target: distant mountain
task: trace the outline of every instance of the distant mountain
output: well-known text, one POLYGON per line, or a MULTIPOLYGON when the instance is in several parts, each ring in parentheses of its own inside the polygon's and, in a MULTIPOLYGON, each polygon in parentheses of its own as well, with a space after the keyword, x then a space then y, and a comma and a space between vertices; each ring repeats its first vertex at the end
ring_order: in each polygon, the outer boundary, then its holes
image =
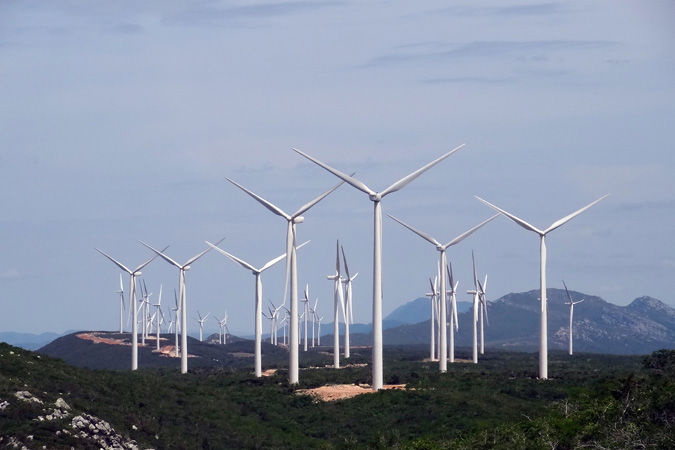
MULTIPOLYGON (((419 297, 397 308, 385 317, 384 321, 388 321, 394 323, 398 322, 400 324, 413 324, 429 320, 430 316, 430 302, 429 298, 423 297, 419 297)), ((457 304, 458 314, 469 310, 472 306, 471 302, 458 301, 457 304)))
POLYGON ((68 332, 61 334, 51 332, 47 332, 39 334, 12 332, 0 332, 0 342, 5 342, 9 344, 29 350, 35 350, 47 344, 62 335, 68 333, 68 332))
MULTIPOLYGON (((576 299, 585 298, 584 302, 575 307, 574 326, 574 347, 576 351, 622 354, 644 354, 662 348, 675 348, 675 310, 659 300, 649 297, 640 297, 627 306, 620 306, 607 302, 601 298, 572 291, 571 295, 576 299)), ((533 351, 538 348, 539 323, 539 289, 527 292, 508 294, 489 304, 488 310, 489 324, 485 328, 486 347, 533 351)), ((566 304, 565 290, 547 289, 549 349, 566 349, 568 344, 569 308, 566 304)), ((385 345, 429 344, 430 326, 427 310, 426 321, 414 324, 406 324, 382 331, 385 345)), ((459 331, 456 336, 456 345, 464 347, 472 346, 472 310, 459 314, 459 331)), ((353 334, 350 341, 355 345, 368 345, 372 339, 368 334, 359 335, 353 334)), ((421 305, 417 299, 400 308, 414 310, 411 303, 421 305)))

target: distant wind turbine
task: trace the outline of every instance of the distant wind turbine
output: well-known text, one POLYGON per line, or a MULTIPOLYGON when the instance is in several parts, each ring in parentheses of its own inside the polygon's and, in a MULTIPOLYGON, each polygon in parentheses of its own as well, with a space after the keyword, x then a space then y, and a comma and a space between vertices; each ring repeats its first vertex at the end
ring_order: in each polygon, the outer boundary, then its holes
POLYGON ((290 330, 289 359, 289 384, 295 384, 299 383, 299 344, 298 321, 297 265, 296 244, 296 224, 304 222, 303 214, 320 201, 337 189, 343 183, 341 182, 304 205, 292 214, 288 214, 278 207, 230 179, 226 178, 232 183, 264 206, 271 212, 284 218, 287 222, 286 247, 286 271, 283 304, 285 303, 289 282, 290 284, 290 330))
MULTIPOLYGON (((137 370, 138 366, 138 342, 136 293, 136 277, 140 275, 142 269, 155 259, 156 255, 147 260, 133 270, 129 269, 124 265, 99 249, 95 249, 100 253, 111 261, 130 276, 130 286, 129 290, 130 294, 130 307, 133 316, 132 321, 132 345, 131 370, 137 370)), ((166 250, 167 246, 163 249, 166 250)))
POLYGON ((389 214, 389 217, 433 245, 434 245, 439 253, 440 275, 440 296, 438 300, 440 308, 439 315, 440 322, 439 327, 440 338, 439 359, 439 369, 442 373, 447 371, 447 331, 446 292, 446 274, 443 268, 447 266, 446 255, 447 248, 457 244, 472 234, 477 230, 489 222, 496 218, 500 214, 496 214, 461 234, 445 244, 443 244, 429 234, 416 229, 397 218, 389 214))
POLYGON ((458 332, 458 318, 456 302, 456 294, 459 281, 455 282, 453 277, 452 264, 450 263, 446 267, 450 288, 445 294, 450 296, 451 309, 450 316, 451 317, 449 326, 450 330, 449 339, 449 360, 452 364, 455 360, 454 349, 454 335, 457 330, 458 332))
POLYGON ((339 253, 339 240, 336 243, 336 249, 335 272, 333 275, 328 275, 327 279, 333 281, 334 293, 334 312, 333 316, 334 320, 333 326, 334 332, 333 353, 334 351, 334 366, 336 369, 340 368, 339 351, 339 313, 341 308, 346 323, 347 319, 345 314, 344 299, 341 282, 340 264, 339 253))
POLYGON ((210 314, 210 312, 208 313, 203 317, 201 315, 197 310, 198 317, 197 321, 199 322, 199 329, 200 333, 199 336, 200 342, 203 342, 203 325, 206 320, 210 314))
POLYGON ((473 348, 472 346, 473 353, 472 357, 473 363, 478 364, 478 344, 477 333, 478 315, 480 296, 480 291, 479 282, 477 277, 474 253, 472 250, 473 277, 474 285, 474 290, 468 290, 467 293, 473 295, 473 348))
POLYGON ((569 333, 569 355, 573 355, 573 331, 572 329, 573 321, 574 305, 580 303, 584 301, 583 299, 577 301, 573 301, 571 296, 563 279, 563 284, 565 288, 566 294, 568 298, 568 302, 564 303, 570 305, 569 333))
POLYGON ((609 195, 607 194, 578 210, 556 221, 544 230, 535 227, 527 222, 504 210, 476 196, 478 200, 509 218, 524 229, 537 233, 540 238, 540 300, 541 304, 540 313, 540 338, 539 361, 539 377, 542 379, 548 379, 547 333, 547 308, 546 285, 546 249, 545 238, 548 233, 560 227, 570 220, 588 209, 609 195))
POLYGON ((435 352, 436 354, 435 345, 436 338, 435 327, 436 314, 437 288, 437 278, 436 276, 433 282, 430 277, 429 280, 431 291, 425 294, 430 300, 430 361, 435 361, 435 352))
POLYGON ((353 177, 335 169, 297 149, 293 150, 359 190, 367 194, 374 205, 373 276, 373 335, 372 358, 372 386, 373 390, 383 389, 383 359, 382 336, 382 217, 381 200, 387 195, 403 188, 426 171, 451 155, 464 146, 463 144, 431 162, 401 179, 382 191, 376 192, 359 180, 353 177))
MULTIPOLYGON (((186 297, 185 274, 191 267, 191 265, 212 249, 210 247, 206 249, 189 259, 182 265, 169 257, 162 252, 157 250, 142 241, 141 243, 153 251, 168 263, 179 269, 179 292, 181 315, 181 373, 187 373, 188 367, 187 331, 187 316, 186 297)), ((222 242, 226 238, 222 238, 218 243, 222 242)))
POLYGON ((354 322, 353 315, 353 299, 352 284, 353 280, 357 278, 358 272, 351 276, 349 270, 343 246, 340 246, 343 258, 346 275, 347 276, 341 279, 344 286, 345 306, 344 311, 345 327, 344 358, 350 358, 350 324, 354 322))
POLYGON ((163 321, 164 317, 161 308, 162 289, 162 285, 160 283, 160 287, 157 304, 153 304, 158 309, 156 310, 157 318, 156 343, 156 348, 158 352, 160 349, 160 317, 163 321))
POLYGON ((120 295, 120 334, 124 333, 123 332, 123 311, 125 307, 124 304, 124 292, 123 285, 122 276, 120 273, 119 278, 120 284, 120 288, 119 290, 114 292, 120 295))

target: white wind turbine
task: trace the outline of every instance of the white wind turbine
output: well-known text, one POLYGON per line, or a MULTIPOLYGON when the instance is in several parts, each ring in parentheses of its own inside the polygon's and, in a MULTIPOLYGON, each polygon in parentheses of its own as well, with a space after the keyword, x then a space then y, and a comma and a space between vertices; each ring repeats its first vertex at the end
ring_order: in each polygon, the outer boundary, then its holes
POLYGON ((178 338, 179 332, 179 313, 181 309, 179 305, 178 298, 175 288, 174 290, 175 306, 170 309, 174 312, 175 318, 174 326, 175 334, 175 342, 174 353, 175 357, 178 357, 179 347, 179 342, 178 338))
POLYGON ((403 226, 435 246, 439 253, 440 289, 440 296, 438 300, 440 308, 439 315, 440 322, 439 327, 440 338, 439 355, 439 368, 441 372, 447 372, 447 343, 446 339, 447 335, 447 331, 446 291, 446 278, 445 273, 442 269, 446 267, 447 263, 446 258, 446 252, 447 248, 457 244, 472 234, 477 230, 489 222, 496 218, 499 214, 494 215, 456 237, 445 244, 443 244, 429 234, 416 229, 388 213, 388 216, 403 226))
POLYGON ((120 290, 113 292, 120 295, 120 334, 124 333, 123 332, 123 311, 125 307, 124 304, 124 292, 122 279, 122 275, 120 274, 119 278, 120 282, 120 290))
MULTIPOLYGON (((245 261, 225 251, 213 244, 207 241, 209 246, 238 264, 244 268, 251 271, 255 278, 255 298, 254 296, 255 311, 255 377, 262 377, 261 358, 262 334, 262 281, 261 277, 262 273, 282 260, 287 257, 285 253, 269 261, 259 268, 257 268, 245 261)), ((307 241, 296 248, 300 249, 310 241, 307 241)))
POLYGON ((450 296, 451 309, 450 316, 451 317, 449 326, 450 330, 449 339, 449 360, 452 364, 455 360, 454 349, 454 335, 458 330, 458 319, 456 299, 456 293, 459 282, 454 281, 451 262, 446 268, 450 288, 445 294, 450 296))
POLYGON ((473 276, 474 286, 474 290, 468 290, 467 293, 473 295, 473 363, 478 363, 478 345, 477 332, 478 314, 480 295, 479 281, 478 281, 476 272, 475 259, 473 251, 472 252, 473 276))
POLYGON ((95 249, 100 253, 111 261, 130 276, 130 286, 129 290, 130 294, 130 307, 133 316, 132 321, 132 347, 131 370, 137 370, 138 366, 138 342, 137 327, 136 282, 136 277, 141 275, 141 270, 157 257, 154 256, 144 262, 133 270, 128 269, 127 267, 99 249, 95 249))
POLYGON ((345 323, 345 344, 344 342, 345 349, 344 354, 345 358, 350 358, 350 328, 349 330, 350 323, 354 323, 353 314, 353 303, 352 282, 358 276, 358 272, 351 276, 348 268, 347 261, 343 247, 340 246, 342 253, 345 269, 346 277, 341 279, 344 285, 345 305, 344 315, 345 323))
POLYGON ((539 367, 539 377, 542 379, 548 379, 547 333, 547 308, 546 285, 546 249, 545 238, 548 233, 560 227, 570 220, 588 209, 609 195, 607 194, 580 209, 556 221, 543 231, 535 227, 527 222, 504 210, 476 196, 478 200, 509 218, 524 229, 537 233, 540 238, 540 332, 539 367))
POLYGON ((437 276, 433 282, 430 277, 429 280, 431 291, 425 294, 430 300, 430 361, 435 361, 435 342, 436 338, 435 327, 435 316, 437 292, 437 276))
POLYGON ((156 340, 156 348, 158 352, 160 349, 160 327, 161 323, 160 318, 161 318, 163 322, 164 317, 161 308, 162 289, 162 285, 160 283, 160 288, 158 298, 158 302, 154 305, 157 309, 155 314, 157 315, 157 319, 156 340))
POLYGON ((308 349, 308 329, 309 309, 310 311, 309 302, 309 288, 307 283, 306 285, 302 301, 304 304, 303 308, 304 322, 304 351, 306 352, 308 349))
POLYGON ((298 315, 297 270, 296 239, 296 224, 301 223, 305 220, 302 214, 306 212, 312 207, 339 187, 343 183, 341 182, 304 205, 293 214, 289 214, 273 204, 228 178, 230 182, 241 189, 273 213, 282 217, 287 221, 286 248, 286 270, 283 303, 285 303, 289 282, 290 284, 290 320, 289 369, 289 384, 297 384, 299 381, 299 348, 298 315))
POLYGON ((328 275, 327 279, 333 281, 334 289, 334 321, 333 325, 334 331, 334 341, 333 345, 334 355, 334 368, 340 368, 339 353, 339 312, 341 308, 346 323, 347 319, 345 315, 344 300, 341 282, 339 250, 339 241, 337 241, 336 248, 336 259, 335 268, 336 272, 332 275, 328 275))
POLYGON ((320 339, 321 335, 320 331, 321 325, 321 321, 323 320, 323 316, 321 316, 317 318, 318 330, 317 340, 317 344, 320 348, 320 339))
POLYGON ((208 313, 203 317, 201 315, 197 310, 198 317, 197 321, 199 322, 199 338, 200 342, 203 342, 203 325, 207 318, 210 314, 210 312, 208 313))
POLYGON ((566 294, 568 298, 568 302, 564 303, 570 305, 570 309, 569 332, 569 355, 573 355, 573 330, 572 332, 573 319, 574 305, 580 303, 584 301, 584 299, 577 301, 573 301, 565 283, 563 279, 563 284, 565 288, 566 294))
POLYGON ((315 346, 315 326, 316 320, 318 316, 317 315, 316 309, 318 304, 318 298, 316 298, 315 301, 314 306, 310 308, 310 310, 312 318, 312 343, 311 345, 313 349, 315 346))
MULTIPOLYGON (((206 249, 189 259, 182 265, 169 257, 162 252, 157 250, 142 241, 141 243, 153 251, 167 262, 179 269, 179 295, 180 301, 179 305, 181 312, 181 373, 187 373, 188 367, 187 331, 187 318, 186 295, 185 272, 190 270, 192 264, 210 251, 211 247, 206 249)), ((222 238, 218 243, 222 242, 226 238, 222 238)))
POLYGON ((484 283, 481 284, 479 279, 478 281, 479 293, 480 319, 480 354, 484 356, 484 318, 489 326, 489 321, 487 315, 487 303, 486 294, 487 280, 488 278, 486 273, 484 280, 484 283))
POLYGON ((293 149, 298 153, 348 183, 355 188, 367 194, 374 205, 373 278, 373 328, 372 367, 372 390, 380 390, 383 386, 383 364, 382 341, 382 217, 381 200, 387 195, 401 189, 429 169, 454 153, 465 145, 462 144, 391 185, 383 191, 376 192, 359 180, 337 170, 314 158, 298 150, 293 149))

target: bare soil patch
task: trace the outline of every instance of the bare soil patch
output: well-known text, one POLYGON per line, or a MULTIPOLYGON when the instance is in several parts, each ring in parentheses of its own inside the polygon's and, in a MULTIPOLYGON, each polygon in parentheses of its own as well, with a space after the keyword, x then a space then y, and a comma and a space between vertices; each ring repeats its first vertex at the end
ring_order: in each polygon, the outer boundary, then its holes
MULTIPOLYGON (((319 388, 297 390, 296 393, 300 395, 310 395, 318 401, 335 401, 353 397, 364 394, 369 394, 374 392, 370 385, 341 384, 343 385, 329 385, 318 387, 319 388)), ((382 389, 388 390, 393 389, 405 390, 405 384, 396 384, 394 385, 384 385, 382 389)))

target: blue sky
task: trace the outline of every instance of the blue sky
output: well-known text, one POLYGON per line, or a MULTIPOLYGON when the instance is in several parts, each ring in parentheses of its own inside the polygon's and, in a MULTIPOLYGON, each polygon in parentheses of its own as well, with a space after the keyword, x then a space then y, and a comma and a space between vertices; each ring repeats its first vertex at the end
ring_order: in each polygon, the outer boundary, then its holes
MULTIPOLYGON (((384 210, 446 242, 492 213, 472 197, 476 194, 542 227, 608 192, 610 197, 549 236, 549 287, 563 285, 624 305, 639 295, 650 295, 675 305, 673 291, 675 207, 673 142, 675 118, 675 5, 665 1, 605 2, 333 2, 241 2, 176 0, 148 2, 7 1, 0 3, 0 275, 4 303, 0 330, 37 332, 87 328, 111 329, 115 326, 117 269, 93 250, 97 246, 133 266, 149 255, 137 240, 170 247, 167 253, 182 261, 204 249, 204 241, 227 236, 222 247, 258 265, 284 252, 284 223, 225 181, 228 176, 290 211, 334 184, 335 178, 290 151, 295 146, 345 171, 354 171, 370 186, 380 189, 462 142, 468 146, 383 203, 384 210)), ((298 236, 313 241, 299 256, 299 282, 308 282, 324 316, 330 316, 333 286, 324 277, 333 271, 335 239, 341 238, 352 270, 361 272, 354 284, 355 316, 360 323, 371 320, 372 205, 362 193, 344 186, 307 214, 298 236)), ((462 291, 470 284, 470 253, 476 250, 479 272, 489 274, 489 298, 538 287, 538 238, 501 217, 449 252, 462 291)), ((253 332, 253 277, 218 254, 209 254, 187 274, 189 313, 230 314, 233 332, 253 332)), ((384 224, 384 313, 425 292, 438 255, 434 248, 387 218, 384 224)), ((144 273, 147 284, 156 295, 160 282, 169 293, 177 284, 177 273, 163 261, 153 262, 144 273)), ((283 287, 283 268, 264 274, 264 298, 279 302, 283 287)))

